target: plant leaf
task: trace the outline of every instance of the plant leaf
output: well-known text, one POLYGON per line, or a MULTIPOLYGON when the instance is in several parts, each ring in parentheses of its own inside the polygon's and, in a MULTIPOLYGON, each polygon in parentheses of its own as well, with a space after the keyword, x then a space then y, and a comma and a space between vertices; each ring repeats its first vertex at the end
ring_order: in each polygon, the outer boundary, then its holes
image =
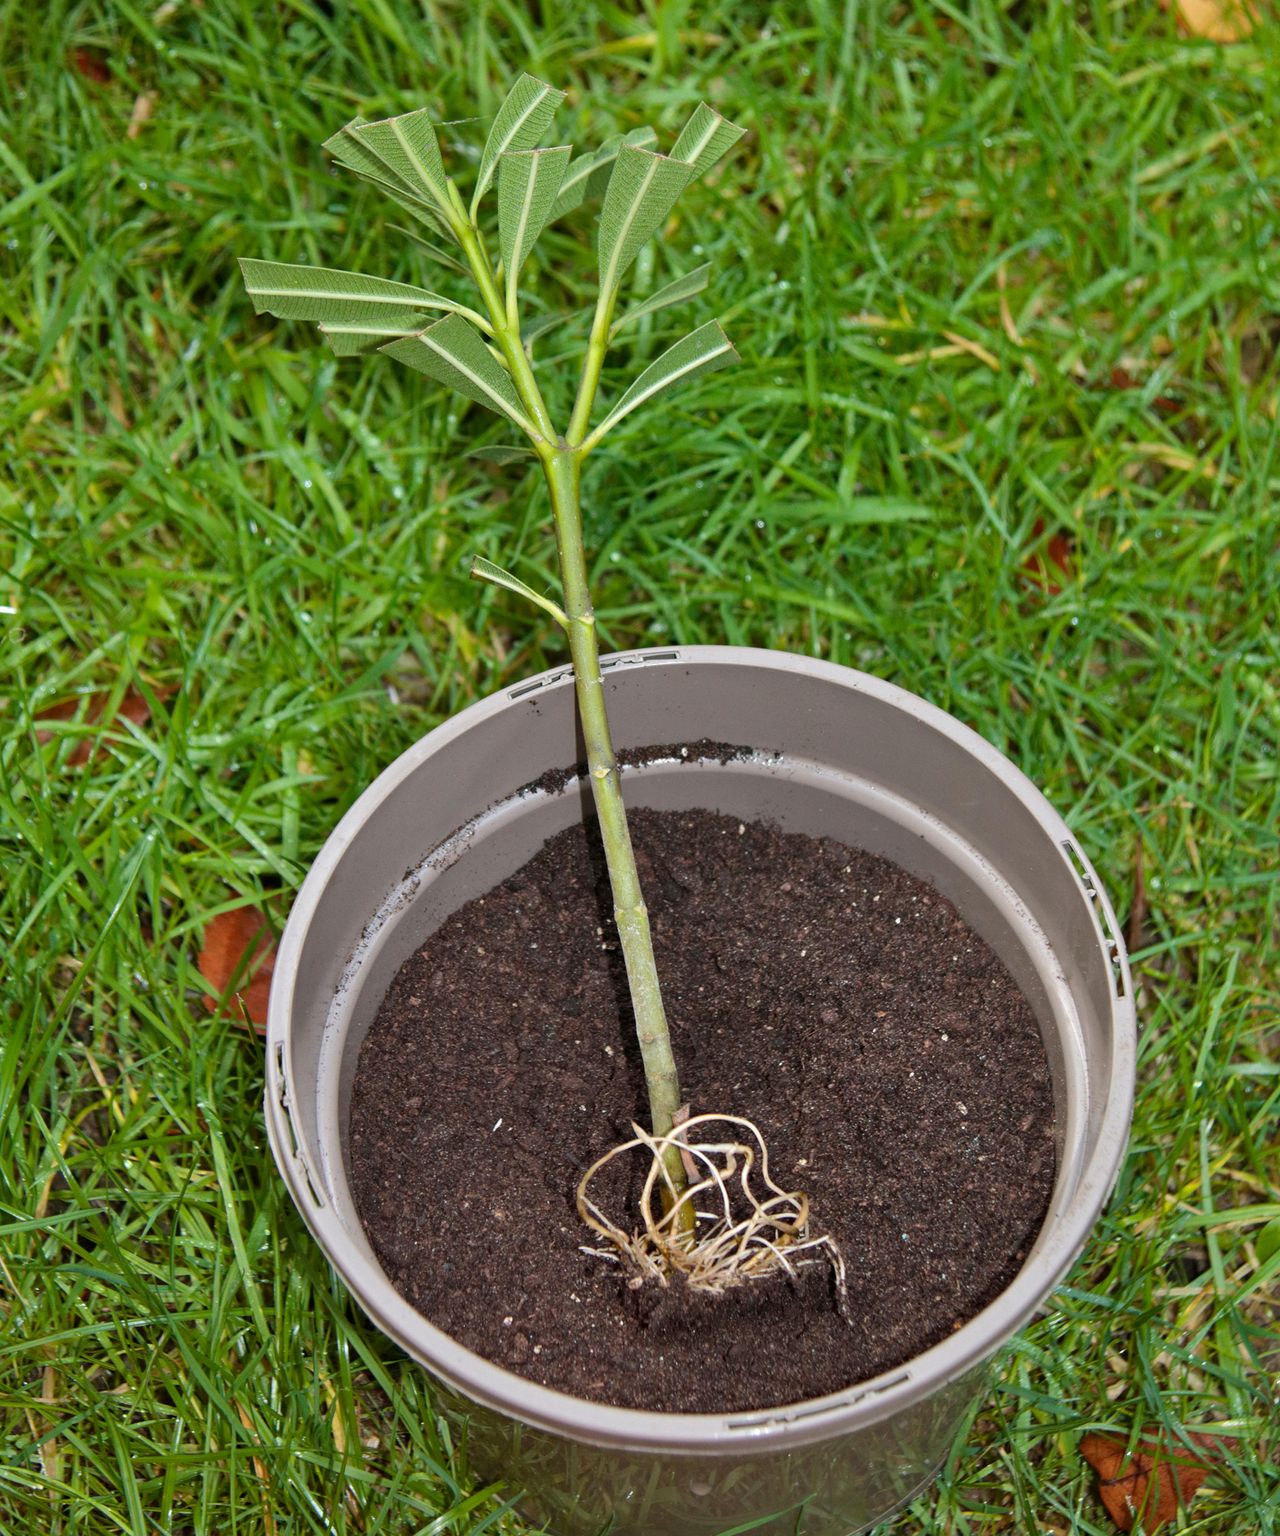
POLYGON ((703 291, 708 285, 712 264, 707 262, 671 282, 629 309, 612 324, 610 338, 624 327, 645 315, 650 314, 694 296, 703 291))
MULTIPOLYGON (((1175 0, 1176 12, 1184 30, 1193 37, 1224 44, 1236 43, 1248 38, 1260 20, 1259 10, 1252 0, 1175 0)), ((1168 0, 1162 0, 1163 7, 1168 8, 1168 0)))
POLYGON ((602 195, 606 189, 611 169, 623 145, 649 148, 657 143, 657 136, 653 129, 647 126, 609 137, 595 151, 589 151, 574 159, 567 170, 549 220, 553 221, 576 208, 588 197, 602 195))
POLYGON ((1131 1454, 1123 1438, 1095 1432, 1082 1436, 1079 1451, 1098 1474, 1099 1495, 1117 1529, 1128 1533, 1139 1519, 1144 1531, 1151 1533, 1176 1517, 1179 1507, 1187 1507, 1213 1468, 1206 1463, 1220 1453, 1220 1443, 1215 1435, 1185 1430, 1186 1436, 1204 1455, 1192 1454, 1174 1438, 1150 1430, 1143 1433, 1131 1454))
POLYGON ((509 292, 513 289, 518 272, 548 221, 572 153, 570 145, 554 148, 509 152, 501 157, 498 176, 498 204, 500 248, 509 292))
POLYGON ((359 351, 359 346, 340 347, 336 335, 354 328, 354 334, 391 336, 419 329, 431 310, 457 312, 464 308, 448 298, 413 285, 341 270, 246 258, 239 259, 245 286, 257 313, 267 312, 284 319, 320 322, 336 351, 359 351))
MULTIPOLYGON (((435 204, 449 217, 452 212, 447 179, 429 108, 425 108, 380 121, 351 125, 344 130, 361 150, 381 161, 383 177, 388 172, 414 196, 429 205, 435 204)), ((364 169, 362 175, 378 174, 364 169)))
POLYGON ((532 362, 534 344, 541 336, 574 318, 573 312, 556 312, 541 316, 525 325, 522 332, 522 343, 526 354, 532 362))
POLYGON ((477 182, 470 209, 473 221, 478 206, 494 175, 499 159, 508 152, 529 149, 535 146, 546 131, 565 93, 524 73, 514 84, 495 117, 482 152, 477 182))
POLYGON ((421 326, 423 316, 418 316, 415 321, 402 326, 373 324, 369 325, 320 324, 318 329, 336 357, 362 355, 377 349, 388 340, 414 334, 421 326))
POLYGON ((470 573, 472 578, 488 581, 524 597, 551 615, 561 627, 567 627, 568 619, 563 610, 551 600, 536 592, 518 578, 504 569, 476 555, 472 562, 470 573))
POLYGON ((608 299, 616 290, 621 279, 645 242, 659 230, 680 194, 692 178, 691 166, 637 146, 624 145, 620 148, 607 187, 599 224, 598 251, 601 298, 608 299))
MULTIPOLYGON (((434 260, 446 267, 463 275, 467 275, 467 268, 447 251, 413 230, 390 223, 389 228, 404 236, 422 249, 434 260)), ((439 228, 439 221, 434 218, 434 210, 432 210, 433 220, 439 228)))
POLYGON ((113 691, 105 689, 90 694, 86 703, 82 694, 38 711, 36 721, 75 722, 83 706, 83 722, 69 724, 67 731, 57 732, 44 728, 36 728, 36 740, 42 744, 57 735, 80 736, 76 745, 66 759, 65 767, 81 767, 89 762, 103 741, 124 741, 128 732, 112 730, 117 720, 123 719, 141 727, 150 721, 150 704, 137 689, 129 687, 108 716, 113 691))
POLYGON ((614 426, 627 415, 657 395, 689 379, 737 360, 738 355, 718 322, 712 321, 694 331, 668 349, 641 373, 584 443, 584 449, 589 450, 614 426))
POLYGON ((234 982, 236 986, 229 999, 233 1009, 238 1003, 244 1017, 261 1033, 265 1031, 270 990, 275 960, 275 945, 267 919, 261 911, 251 906, 217 913, 205 926, 197 966, 206 983, 204 1002, 209 1012, 217 1013, 221 997, 234 982))
POLYGON ((463 457, 475 459, 498 466, 502 466, 534 457, 533 450, 527 446, 499 444, 481 446, 467 451, 463 457))
POLYGON ((689 164, 694 178, 704 175, 747 131, 734 124, 704 103, 699 103, 671 150, 671 158, 689 164))
POLYGON ((370 126, 365 118, 356 117, 324 142, 323 146, 342 165, 389 197, 413 217, 456 241, 456 237, 448 221, 434 204, 423 199, 413 185, 403 180, 356 137, 356 130, 370 126))
MULTIPOLYGON (((358 175, 377 181, 388 182, 389 168, 355 137, 355 131, 368 125, 368 119, 357 116, 323 142, 322 146, 338 162, 358 175)), ((411 190, 407 184, 392 175, 390 183, 404 191, 411 190)))
POLYGON ((511 420, 532 437, 541 436, 525 414, 509 377, 491 353, 477 330, 457 314, 451 314, 415 335, 402 337, 383 346, 379 350, 511 420))

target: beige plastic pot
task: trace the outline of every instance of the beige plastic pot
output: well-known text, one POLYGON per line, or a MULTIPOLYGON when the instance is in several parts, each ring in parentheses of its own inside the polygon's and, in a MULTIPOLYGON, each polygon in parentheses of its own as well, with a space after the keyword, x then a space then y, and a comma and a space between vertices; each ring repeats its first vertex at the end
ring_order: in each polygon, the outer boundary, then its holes
POLYGON ((1021 1272, 995 1301, 945 1341, 889 1373, 818 1400, 752 1413, 676 1415, 602 1406, 532 1384, 462 1348, 396 1294, 360 1226, 349 1186, 346 1158, 349 1094, 359 1046, 394 972, 451 911, 513 873, 552 835, 590 813, 580 781, 556 793, 526 786, 579 760, 571 671, 559 668, 479 702, 429 734, 388 768, 347 813, 322 850, 297 897, 279 951, 270 1005, 266 1115, 273 1150, 294 1199, 321 1247, 370 1318, 437 1378, 446 1401, 468 1413, 470 1458, 479 1471, 527 1491, 527 1512, 559 1535, 712 1536, 745 1529, 805 1536, 842 1536, 884 1517, 930 1482, 985 1382, 990 1356, 1033 1315, 1079 1254, 1115 1180, 1131 1120, 1135 1032, 1126 958, 1110 904, 1065 823, 1017 768, 976 734, 916 696, 848 668, 776 652, 740 648, 681 647, 612 655, 604 663, 609 714, 620 749, 709 738, 755 750, 729 764, 661 756, 623 774, 628 803, 664 808, 704 807, 866 847, 934 883, 1001 956, 1036 1012, 1051 1065, 1058 1117, 1057 1178, 1048 1219, 1021 1272))

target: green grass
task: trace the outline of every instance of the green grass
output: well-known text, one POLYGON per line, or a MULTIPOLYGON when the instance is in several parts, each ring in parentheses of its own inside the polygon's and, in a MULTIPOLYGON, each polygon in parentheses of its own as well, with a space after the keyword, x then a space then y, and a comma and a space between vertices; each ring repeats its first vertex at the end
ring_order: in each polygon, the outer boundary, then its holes
MULTIPOLYGON (((1276 1532, 1277 1258, 1254 1246, 1280 1174, 1277 984, 1277 400, 1280 27, 1230 50, 1181 39, 1156 0, 770 5, 483 0, 3 5, 0 422, 11 466, 0 495, 0 810, 4 1025, 0 1080, 0 1530, 71 1533, 435 1533, 527 1530, 466 1468, 425 1383, 340 1292, 275 1176, 260 1124, 261 1044, 200 1008, 194 957, 209 914, 246 901, 279 914, 341 810, 406 745, 475 697, 562 659, 555 639, 511 599, 463 579, 473 550, 550 579, 554 554, 536 477, 463 459, 464 448, 503 436, 491 418, 382 360, 336 365, 303 328, 253 318, 232 258, 249 253, 435 280, 368 193, 329 175, 317 143, 348 117, 433 103, 446 118, 491 112, 519 67, 571 89, 559 122, 580 143, 648 120, 671 132, 703 94, 753 131, 708 189, 684 198, 680 233, 641 263, 641 284, 714 258, 720 277, 689 323, 720 314, 746 360, 619 430, 594 459, 584 494, 606 644, 721 640, 785 647, 865 668, 947 707, 1011 755, 1067 815, 1136 936, 1142 1074, 1131 1153, 1110 1211, 1050 1311, 1013 1344, 938 1487, 884 1530, 952 1535, 1109 1530, 1076 1447, 1087 1428, 1222 1424, 1230 1451, 1187 1520, 1203 1536, 1276 1532), (75 767, 76 724, 36 736, 40 711, 78 696, 134 688, 152 711, 75 767), (1051 592, 1023 568, 1056 532, 1072 538, 1071 570, 1051 592), (111 68, 102 85, 72 67, 81 48, 111 68), (134 139, 125 130, 142 95, 153 111, 134 139), (1146 910, 1131 914, 1140 858, 1146 910)), ((548 305, 586 291, 569 224, 543 263, 548 305)))

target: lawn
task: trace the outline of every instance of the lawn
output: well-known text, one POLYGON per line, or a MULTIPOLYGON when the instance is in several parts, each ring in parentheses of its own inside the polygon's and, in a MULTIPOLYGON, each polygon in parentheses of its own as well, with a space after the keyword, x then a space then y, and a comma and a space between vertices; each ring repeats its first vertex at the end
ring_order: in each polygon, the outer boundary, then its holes
MULTIPOLYGON (((520 68, 569 89, 559 131, 583 144, 649 121, 669 136, 703 96, 751 131, 636 270, 641 291, 710 259, 714 288, 639 345, 719 315, 744 359, 619 429, 591 462, 585 507, 604 644, 725 641, 787 648, 864 668, 947 708, 1011 756, 1068 818, 1126 922, 1139 990, 1140 1080, 1131 1151, 1106 1217, 1047 1313, 1007 1349, 938 1486, 883 1532, 1109 1532, 1078 1442, 1087 1430, 1219 1429, 1215 1472, 1184 1519, 1203 1536, 1277 1531, 1275 1374, 1280 1363, 1280 1033, 1275 962, 1280 641, 1277 637, 1280 25, 1229 48, 1182 36, 1156 0, 778 5, 474 0, 225 0, 22 5, 3 0, 0 421, 11 467, 0 492, 0 939, 5 1027, 0 1053, 0 1531, 104 1533, 525 1533, 506 1488, 476 1482, 421 1373, 365 1321, 331 1276, 274 1173, 260 1118, 264 1054, 252 1029, 203 1008, 195 956, 212 914, 251 903, 280 923, 314 853, 355 794, 412 741, 469 701, 563 659, 555 633, 509 595, 465 580, 473 551, 550 583, 554 551, 536 474, 463 456, 504 433, 494 419, 384 359, 335 361, 305 327, 253 316, 234 256, 322 262, 435 285, 430 259, 394 229, 391 205, 330 170, 319 142, 346 120, 431 104, 443 119, 490 114, 520 68)), ((549 309, 588 292, 591 262, 570 219, 542 262, 549 309)))

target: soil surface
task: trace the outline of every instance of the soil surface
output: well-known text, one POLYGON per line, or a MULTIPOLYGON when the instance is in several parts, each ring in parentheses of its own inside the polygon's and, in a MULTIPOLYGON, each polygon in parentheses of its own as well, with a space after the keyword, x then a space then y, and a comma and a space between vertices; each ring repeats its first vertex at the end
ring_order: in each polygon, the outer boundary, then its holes
MULTIPOLYGON (((617 1266, 582 1251, 593 1238, 574 1210, 580 1174, 648 1112, 602 857, 593 829, 561 833, 509 881, 454 914, 398 974, 361 1049, 350 1117, 353 1191, 367 1232, 396 1288, 435 1324, 483 1356, 547 1386, 615 1405, 694 1413, 759 1409, 822 1396, 902 1363, 955 1330, 1007 1286, 1039 1232, 1056 1170, 1048 1063, 1032 1012, 1001 962, 934 889, 881 857, 705 811, 630 813, 683 1091, 695 1114, 716 1110, 751 1116, 766 1136, 775 1180, 811 1196, 814 1225, 838 1240, 848 1271, 849 1322, 838 1313, 826 1266, 715 1299, 676 1287, 629 1290, 617 1266)), ((630 1227, 640 1166, 600 1185, 630 1227)))

